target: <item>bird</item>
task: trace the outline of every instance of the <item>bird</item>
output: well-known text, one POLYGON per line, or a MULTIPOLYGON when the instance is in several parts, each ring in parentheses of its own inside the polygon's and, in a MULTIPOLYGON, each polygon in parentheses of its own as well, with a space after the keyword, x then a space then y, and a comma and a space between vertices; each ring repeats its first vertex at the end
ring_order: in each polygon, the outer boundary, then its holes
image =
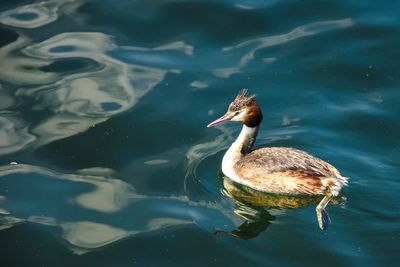
POLYGON ((318 204, 316 208, 317 219, 320 229, 325 230, 331 222, 328 214, 326 208, 332 198, 338 196, 342 188, 348 184, 348 178, 341 175, 339 171, 332 165, 304 151, 295 148, 287 147, 265 147, 253 149, 263 116, 261 109, 256 100, 256 96, 249 94, 247 89, 242 89, 230 104, 226 113, 221 117, 208 124, 207 127, 211 127, 229 121, 233 121, 242 123, 242 129, 239 135, 226 152, 222 161, 222 171, 224 175, 235 182, 261 192, 286 195, 323 196, 322 200, 318 204))

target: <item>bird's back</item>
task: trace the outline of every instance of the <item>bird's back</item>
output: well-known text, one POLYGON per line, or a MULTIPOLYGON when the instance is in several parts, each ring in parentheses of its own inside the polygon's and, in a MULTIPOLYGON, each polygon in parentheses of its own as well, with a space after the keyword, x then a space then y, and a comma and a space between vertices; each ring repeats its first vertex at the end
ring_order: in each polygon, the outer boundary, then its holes
POLYGON ((290 194, 297 194, 320 195, 324 194, 328 191, 335 196, 347 182, 346 178, 342 177, 337 169, 330 164, 303 151, 291 148, 269 147, 271 148, 262 148, 254 150, 241 158, 235 165, 235 170, 238 176, 245 181, 245 184, 250 184, 254 188, 263 191, 275 193, 290 194))

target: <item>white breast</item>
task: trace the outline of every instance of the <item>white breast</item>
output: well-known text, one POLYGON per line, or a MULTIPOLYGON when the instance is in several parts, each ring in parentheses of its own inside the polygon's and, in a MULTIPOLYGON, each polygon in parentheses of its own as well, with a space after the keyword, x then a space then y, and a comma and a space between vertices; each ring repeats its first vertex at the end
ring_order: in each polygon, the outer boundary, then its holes
POLYGON ((233 144, 230 147, 225 154, 223 158, 222 165, 222 172, 228 177, 234 181, 239 183, 243 183, 242 179, 236 174, 234 167, 235 163, 241 158, 241 150, 244 144, 248 138, 254 136, 258 129, 254 127, 254 128, 243 125, 243 127, 240 134, 233 144))
POLYGON ((234 169, 234 163, 235 163, 237 159, 235 157, 235 150, 232 146, 234 145, 232 145, 225 154, 222 161, 222 171, 224 174, 224 175, 237 182, 239 182, 239 178, 236 173, 234 169))

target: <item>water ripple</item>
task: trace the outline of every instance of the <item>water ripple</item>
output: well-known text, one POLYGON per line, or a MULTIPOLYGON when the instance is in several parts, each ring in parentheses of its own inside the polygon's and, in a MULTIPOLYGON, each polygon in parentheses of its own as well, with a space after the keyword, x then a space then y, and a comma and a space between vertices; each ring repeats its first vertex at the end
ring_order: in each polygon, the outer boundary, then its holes
POLYGON ((26 37, 22 35, 14 42, 3 48, 0 53, 0 58, 10 63, 0 68, 0 76, 3 80, 13 84, 19 84, 20 88, 15 93, 16 97, 28 97, 36 100, 33 110, 52 110, 53 115, 45 118, 38 124, 31 126, 31 132, 39 137, 34 145, 38 146, 82 132, 114 115, 130 109, 145 94, 164 79, 166 71, 135 64, 128 64, 121 59, 115 59, 107 53, 118 48, 111 36, 96 32, 72 32, 58 34, 42 42, 34 44, 26 37), (64 59, 79 60, 86 59, 96 63, 92 69, 77 69, 70 73, 44 71, 45 67, 64 59), (23 56, 13 53, 21 49, 23 56))
MULTIPOLYGON (((0 14, 0 22, 6 25, 20 28, 31 29, 38 28, 56 21, 59 17, 60 10, 62 9, 68 10, 66 6, 67 4, 76 7, 75 3, 82 2, 79 0, 48 0, 46 1, 40 1, 35 3, 17 7, 13 9, 5 11, 0 14)), ((73 9, 69 9, 70 13, 73 9)))
POLYGON ((0 198, 1 202, 0 223, 1 230, 23 222, 30 222, 55 227, 62 229, 62 236, 68 243, 68 247, 76 253, 84 253, 97 248, 105 246, 132 235, 153 231, 168 227, 196 222, 199 226, 211 231, 216 225, 215 221, 231 226, 237 224, 238 219, 234 217, 214 203, 206 201, 200 202, 194 202, 183 196, 148 196, 140 194, 129 184, 115 177, 113 170, 98 167, 80 170, 75 174, 65 174, 41 167, 23 164, 12 164, 0 167, 0 198), (29 194, 18 194, 23 191, 21 187, 32 186, 29 194), (90 219, 96 214, 96 222, 90 219), (122 220, 114 218, 126 218, 122 220), (143 213, 143 209, 148 211, 143 213))
MULTIPOLYGON (((223 48, 222 51, 235 55, 236 54, 241 54, 239 62, 236 66, 214 70, 214 74, 219 77, 228 78, 233 74, 240 72, 249 62, 255 59, 255 53, 263 49, 282 44, 296 40, 301 38, 336 29, 345 28, 354 25, 353 19, 347 18, 347 19, 324 21, 320 21, 300 26, 287 33, 273 36, 265 36, 241 42, 237 45, 223 48)), ((268 58, 263 60, 266 63, 272 63, 276 61, 276 58, 268 58)))
POLYGON ((0 154, 7 154, 12 153, 21 149, 31 143, 37 138, 33 135, 28 132, 28 125, 21 119, 11 115, 2 115, 0 112, 0 154))

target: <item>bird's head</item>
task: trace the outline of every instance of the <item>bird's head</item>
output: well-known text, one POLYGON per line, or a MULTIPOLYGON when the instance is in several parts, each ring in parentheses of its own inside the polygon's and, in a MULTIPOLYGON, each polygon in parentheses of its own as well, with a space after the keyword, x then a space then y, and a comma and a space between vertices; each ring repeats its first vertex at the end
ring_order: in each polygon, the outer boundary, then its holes
POLYGON ((238 121, 245 125, 249 127, 254 127, 258 126, 261 122, 263 117, 261 110, 257 103, 255 99, 255 95, 249 95, 247 89, 242 89, 232 103, 229 105, 228 110, 223 116, 207 125, 207 127, 211 127, 224 122, 229 121, 238 121))

